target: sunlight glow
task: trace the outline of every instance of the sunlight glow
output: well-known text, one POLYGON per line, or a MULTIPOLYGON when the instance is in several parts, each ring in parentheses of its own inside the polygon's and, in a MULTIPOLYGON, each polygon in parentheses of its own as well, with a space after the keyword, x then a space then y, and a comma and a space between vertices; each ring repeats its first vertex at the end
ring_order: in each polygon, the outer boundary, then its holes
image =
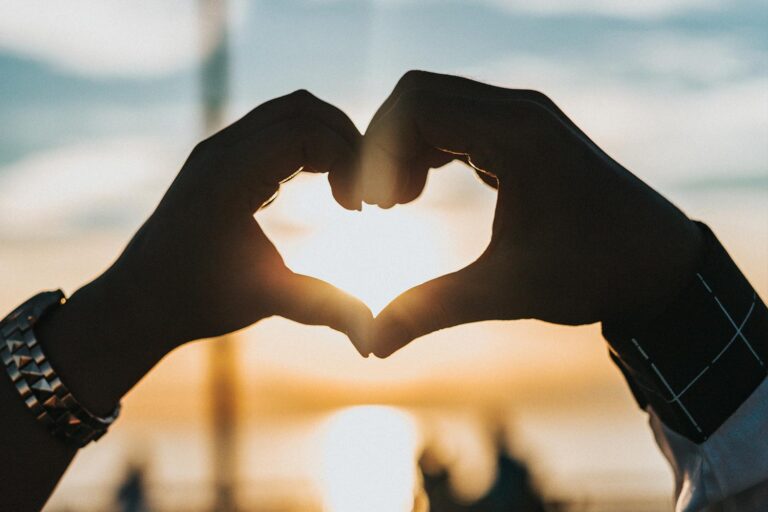
POLYGON ((417 427, 413 418, 405 412, 393 408, 380 406, 359 406, 344 410, 332 416, 326 425, 322 443, 323 448, 322 471, 323 504, 325 512, 409 512, 413 509, 416 480, 416 453, 418 442, 417 427))
POLYGON ((444 273, 447 247, 444 226, 440 226, 441 219, 432 211, 412 205, 400 206, 387 210, 365 205, 362 212, 345 211, 335 203, 324 181, 305 175, 300 175, 281 191, 276 203, 258 214, 267 233, 275 242, 289 267, 295 271, 325 280, 362 300, 376 314, 394 298, 409 288, 444 273), (291 237, 291 228, 299 232, 299 236, 291 237))
POLYGON ((305 248, 295 260, 296 270, 324 279, 364 301, 375 315, 398 295, 411 287, 431 278, 434 271, 433 261, 439 257, 434 231, 426 219, 402 210, 383 210, 376 207, 367 207, 360 213, 352 213, 347 222, 320 229, 307 239, 305 248))

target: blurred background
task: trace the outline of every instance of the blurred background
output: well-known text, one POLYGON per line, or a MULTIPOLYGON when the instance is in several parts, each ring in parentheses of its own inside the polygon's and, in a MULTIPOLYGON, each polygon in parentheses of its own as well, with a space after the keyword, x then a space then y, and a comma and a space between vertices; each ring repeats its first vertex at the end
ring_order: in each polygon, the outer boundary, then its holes
MULTIPOLYGON (((768 5, 758 0, 444 0, 84 1, 3 0, 0 6, 0 310, 8 311, 38 290, 61 287, 70 294, 109 265, 157 203, 196 141, 268 99, 303 87, 346 111, 361 129, 404 72, 413 68, 459 74, 507 87, 540 89, 550 95, 601 147, 692 215, 709 223, 765 299, 768 292, 768 5)), ((387 360, 361 359, 343 334, 271 318, 227 339, 193 344, 174 352, 124 399, 124 416, 105 439, 80 453, 47 506, 47 511, 403 511, 670 510, 673 478, 617 369, 611 365, 598 326, 564 328, 531 321, 467 325, 425 337, 387 360)), ((432 173, 425 194, 414 203, 387 211, 346 212, 333 202, 325 176, 300 176, 285 186, 275 204, 256 215, 293 270, 324 278, 366 301, 375 312, 404 289, 473 261, 489 241, 495 194, 458 163, 432 173)))

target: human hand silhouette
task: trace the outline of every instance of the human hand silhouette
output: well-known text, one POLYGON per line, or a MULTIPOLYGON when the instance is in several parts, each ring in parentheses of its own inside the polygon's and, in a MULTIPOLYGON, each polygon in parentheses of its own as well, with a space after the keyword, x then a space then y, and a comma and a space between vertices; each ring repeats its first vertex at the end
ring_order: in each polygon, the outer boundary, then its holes
POLYGON ((373 315, 363 303, 323 281, 291 272, 252 214, 276 194, 281 183, 300 171, 342 173, 349 169, 355 156, 361 135, 345 113, 302 90, 260 105, 240 120, 199 144, 192 153, 156 210, 135 236, 118 260, 101 278, 119 299, 120 307, 115 309, 135 326, 122 326, 131 332, 140 324, 143 337, 155 339, 170 348, 191 340, 221 335, 247 326, 263 318, 278 315, 306 324, 325 325, 346 333, 360 351, 373 315))
MULTIPOLYGON (((32 386, 36 388, 53 376, 59 394, 65 381, 68 395, 60 401, 67 410, 88 411, 103 418, 114 414, 121 398, 162 358, 181 343, 235 331, 268 316, 278 315, 307 324, 325 325, 346 333, 362 354, 373 315, 364 304, 327 283, 291 272, 252 215, 275 195, 281 183, 299 171, 328 172, 334 196, 344 191, 344 180, 335 175, 351 172, 361 135, 345 114, 303 90, 261 105, 240 120, 196 146, 159 205, 112 266, 100 276, 74 293, 65 303, 46 312, 34 325, 34 339, 40 351, 34 358, 38 362, 49 358, 53 369, 32 386)), ((0 399, 4 419, 0 423, 0 450, 9 462, 3 476, 3 510, 40 510, 78 449, 49 434, 50 427, 35 419, 11 386, 1 386, 0 399)), ((32 397, 39 410, 44 395, 24 395, 28 405, 32 397)), ((62 415, 56 419, 67 418, 69 428, 77 428, 75 417, 62 415)))
POLYGON ((534 318, 561 324, 582 324, 650 313, 679 291, 695 265, 701 241, 697 226, 678 209, 602 151, 546 96, 536 91, 499 88, 461 78, 416 71, 407 73, 376 113, 364 136, 358 193, 366 202, 386 207, 415 200, 425 186, 428 170, 458 159, 465 161, 488 183, 499 188, 491 242, 479 259, 465 268, 410 289, 391 302, 375 319, 371 348, 374 354, 384 358, 414 339, 439 329, 482 320, 534 318))

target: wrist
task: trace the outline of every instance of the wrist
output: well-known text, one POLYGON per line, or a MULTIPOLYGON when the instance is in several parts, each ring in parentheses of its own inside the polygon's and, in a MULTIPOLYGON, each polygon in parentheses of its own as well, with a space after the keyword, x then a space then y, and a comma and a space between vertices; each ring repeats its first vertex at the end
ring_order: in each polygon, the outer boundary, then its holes
POLYGON ((665 310, 689 285, 701 263, 705 250, 704 236, 701 228, 692 220, 685 218, 683 222, 668 230, 662 240, 646 244, 652 252, 647 259, 652 265, 648 266, 644 265, 642 271, 635 271, 636 275, 625 280, 632 285, 620 294, 625 300, 616 300, 615 304, 620 305, 602 320, 604 324, 643 325, 655 318, 665 310))
POLYGON ((43 317, 34 329, 39 341, 62 380, 81 403, 96 414, 108 414, 126 393, 167 353, 152 335, 152 329, 142 330, 143 320, 136 316, 137 309, 132 303, 132 298, 126 287, 122 287, 107 273, 77 291, 62 305, 43 317))
POLYGON ((752 287, 714 235, 704 224, 696 223, 702 237, 702 249, 696 268, 692 270, 685 285, 661 312, 644 322, 603 322, 603 335, 610 344, 613 357, 622 370, 642 407, 650 405, 667 426, 697 442, 702 442, 724 422, 765 378, 768 359, 768 311, 752 287))

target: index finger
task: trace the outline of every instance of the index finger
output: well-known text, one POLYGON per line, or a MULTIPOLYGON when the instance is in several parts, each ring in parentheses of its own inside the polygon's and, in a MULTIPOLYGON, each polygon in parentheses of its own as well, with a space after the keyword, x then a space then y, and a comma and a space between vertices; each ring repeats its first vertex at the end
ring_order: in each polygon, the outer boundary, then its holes
POLYGON ((444 94, 453 94, 484 99, 505 99, 516 93, 525 94, 532 91, 520 91, 490 85, 462 77, 429 72, 420 70, 412 70, 405 73, 400 79, 391 93, 377 110, 370 122, 369 127, 375 125, 380 118, 391 109, 400 97, 405 93, 419 90, 436 92, 444 94))
POLYGON ((233 123, 212 136, 221 139, 232 138, 237 139, 274 124, 295 118, 312 118, 324 124, 341 135, 348 143, 353 145, 358 143, 361 136, 360 132, 348 116, 341 110, 335 106, 315 96, 307 90, 301 89, 289 94, 273 99, 261 104, 233 123))
MULTIPOLYGON (((337 134, 354 150, 359 146, 362 135, 348 116, 338 108, 316 97, 304 89, 263 103, 235 122, 210 137, 209 140, 215 140, 217 145, 234 146, 252 139, 254 134, 274 126, 291 121, 310 120, 323 126, 337 134)), ((351 160, 349 165, 340 165, 333 169, 328 178, 335 199, 346 209, 360 209, 360 200, 355 198, 355 184, 351 160)))
POLYGON ((424 186, 429 169, 443 165, 449 161, 457 158, 467 161, 477 169, 479 162, 486 160, 488 142, 493 138, 492 127, 499 113, 488 109, 487 102, 470 97, 437 91, 415 90, 402 93, 388 111, 380 116, 377 122, 371 125, 365 135, 361 152, 360 172, 364 201, 384 207, 411 201, 424 186))
POLYGON ((546 109, 575 132, 586 141, 592 142, 586 134, 566 115, 558 105, 545 94, 537 90, 500 87, 459 76, 449 75, 419 70, 412 70, 405 73, 398 82, 390 95, 379 108, 369 123, 369 127, 373 125, 387 112, 391 109, 401 95, 411 91, 420 90, 465 96, 485 100, 518 100, 531 101, 546 109))

